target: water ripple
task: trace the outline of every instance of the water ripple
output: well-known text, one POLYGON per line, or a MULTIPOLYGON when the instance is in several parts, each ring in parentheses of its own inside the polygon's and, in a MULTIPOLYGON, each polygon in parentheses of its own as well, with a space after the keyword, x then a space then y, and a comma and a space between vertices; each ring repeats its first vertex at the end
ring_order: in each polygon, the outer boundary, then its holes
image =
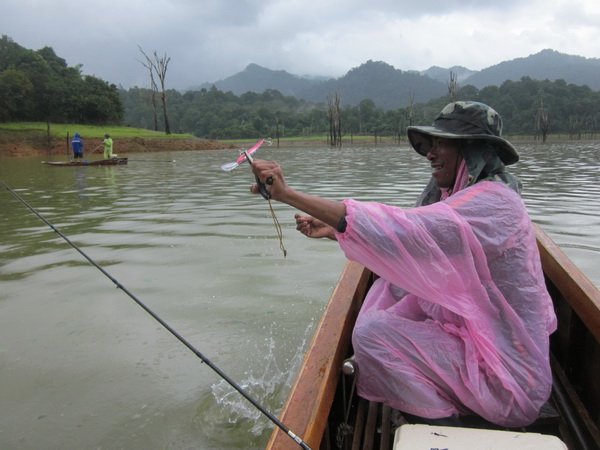
MULTIPOLYGON (((292 208, 274 203, 289 257, 283 258, 267 202, 247 192, 254 179, 247 165, 225 174, 220 165, 237 157, 237 150, 144 155, 158 162, 135 162, 123 167, 52 168, 39 164, 39 160, 2 160, 0 178, 113 275, 237 380, 251 388, 273 412, 281 407, 311 333, 345 261, 335 242, 308 240, 295 231, 292 208), (176 158, 176 164, 158 163, 176 158)), ((0 279, 2 286, 0 293, 0 391, 11 394, 0 404, 0 415, 10 418, 3 430, 3 442, 15 443, 24 435, 28 448, 44 448, 51 434, 56 447, 105 448, 138 446, 142 435, 145 442, 165 442, 169 448, 214 447, 224 442, 230 448, 245 448, 244 438, 249 432, 261 447, 269 426, 237 403, 219 380, 42 222, 5 192, 0 195, 0 279)), ((528 144, 519 146, 522 158, 511 170, 524 181, 523 198, 534 221, 538 222, 593 281, 600 286, 600 200, 599 143, 574 142, 563 144, 528 144)), ((404 145, 397 148, 381 147, 262 149, 258 156, 282 162, 289 185, 306 192, 337 200, 351 197, 410 208, 431 174, 426 160, 404 145)))

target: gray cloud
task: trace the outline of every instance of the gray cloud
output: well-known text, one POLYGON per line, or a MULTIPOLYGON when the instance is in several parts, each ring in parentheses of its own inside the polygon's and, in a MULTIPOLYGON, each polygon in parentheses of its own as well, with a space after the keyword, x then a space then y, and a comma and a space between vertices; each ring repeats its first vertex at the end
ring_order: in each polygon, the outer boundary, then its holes
POLYGON ((126 87, 148 85, 146 69, 137 61, 143 57, 138 50, 138 44, 147 52, 157 51, 171 57, 167 79, 170 86, 181 89, 204 82, 213 82, 238 72, 250 63, 300 74, 339 76, 368 60, 383 60, 400 69, 422 70, 434 65, 445 67, 460 65, 473 69, 480 69, 508 59, 527 56, 546 48, 588 57, 598 57, 596 43, 600 41, 600 7, 595 0, 543 2, 539 0, 508 0, 503 2, 475 0, 423 0, 419 2, 391 0, 330 0, 326 2, 310 0, 133 0, 124 3, 113 0, 78 2, 70 0, 4 0, 0 20, 0 33, 8 35, 22 46, 35 49, 49 45, 71 65, 83 64, 83 72, 126 87))

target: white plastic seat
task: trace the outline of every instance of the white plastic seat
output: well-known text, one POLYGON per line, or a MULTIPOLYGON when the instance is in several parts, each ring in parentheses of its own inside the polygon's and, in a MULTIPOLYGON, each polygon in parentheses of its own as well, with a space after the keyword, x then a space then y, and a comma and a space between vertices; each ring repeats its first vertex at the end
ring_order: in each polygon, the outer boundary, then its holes
POLYGON ((568 450, 566 445, 555 436, 535 433, 527 433, 469 428, 422 425, 413 425, 407 424, 400 427, 396 430, 393 450, 400 450, 538 450, 568 450))

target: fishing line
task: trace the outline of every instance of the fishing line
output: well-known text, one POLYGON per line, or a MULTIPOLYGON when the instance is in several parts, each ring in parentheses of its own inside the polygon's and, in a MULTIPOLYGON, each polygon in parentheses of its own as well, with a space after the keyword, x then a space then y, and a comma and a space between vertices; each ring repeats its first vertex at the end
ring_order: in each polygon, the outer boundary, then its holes
POLYGON ((90 257, 27 202, 0 179, 0 184, 14 196, 18 200, 78 252, 95 267, 99 270, 119 288, 124 292, 168 331, 198 357, 201 361, 205 363, 232 387, 237 391, 278 427, 304 449, 310 450, 310 447, 298 436, 294 433, 249 394, 198 350, 181 335, 156 314, 116 279, 90 257))
POLYGON ((274 209, 273 209, 270 197, 266 200, 268 200, 269 208, 272 218, 274 222, 280 245, 280 250, 282 251, 284 258, 287 256, 287 251, 284 246, 283 241, 283 236, 282 229, 277 217, 276 216, 274 209))
MULTIPOLYGON (((246 161, 251 165, 253 164, 253 159, 252 154, 256 152, 265 141, 270 147, 272 144, 271 138, 266 139, 263 139, 250 149, 242 152, 236 161, 224 164, 221 167, 222 170, 229 172, 233 170, 246 161)), ((281 227, 271 203, 271 197, 265 185, 256 177, 256 182, 261 194, 268 202, 271 215, 275 226, 279 241, 281 251, 282 251, 284 258, 287 256, 287 251, 284 246, 283 241, 283 235, 281 227)), ((273 180, 269 179, 272 184, 273 180)))
MULTIPOLYGON (((282 251, 284 258, 287 256, 287 251, 284 246, 283 241, 283 236, 282 229, 271 203, 271 196, 265 184, 261 182, 259 178, 255 175, 256 183, 259 189, 260 194, 268 201, 269 208, 276 230, 278 237, 280 245, 280 250, 282 251)), ((254 165, 254 160, 249 151, 244 151, 243 154, 250 165, 254 165)), ((267 184, 271 185, 273 181, 272 177, 267 179, 267 184)))

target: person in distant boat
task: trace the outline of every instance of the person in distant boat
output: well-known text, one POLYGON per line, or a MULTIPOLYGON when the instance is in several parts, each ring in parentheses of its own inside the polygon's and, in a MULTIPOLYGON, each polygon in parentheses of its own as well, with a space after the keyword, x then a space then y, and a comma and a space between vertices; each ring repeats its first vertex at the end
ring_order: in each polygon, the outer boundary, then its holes
POLYGON ((113 150, 113 141, 110 136, 110 134, 106 133, 102 144, 104 148, 104 159, 110 159, 112 158, 113 150))
POLYGON ((364 398, 385 403, 398 410, 424 418, 454 420, 457 416, 476 415, 501 426, 518 427, 532 423, 551 394, 552 376, 549 361, 549 336, 556 328, 556 318, 545 285, 532 224, 520 195, 521 183, 504 168, 518 161, 519 155, 513 146, 501 136, 502 119, 494 109, 481 103, 458 101, 446 106, 431 126, 410 126, 407 131, 411 147, 428 160, 433 170, 431 179, 414 207, 409 209, 349 199, 337 202, 298 192, 286 183, 281 167, 276 162, 255 160, 252 169, 273 199, 290 205, 309 215, 296 214, 297 229, 307 236, 335 238, 348 258, 364 265, 379 276, 371 288, 360 311, 353 334, 358 392, 364 398))
POLYGON ((73 157, 76 162, 79 159, 83 160, 83 148, 84 144, 82 139, 81 138, 79 133, 77 132, 72 140, 73 157))

